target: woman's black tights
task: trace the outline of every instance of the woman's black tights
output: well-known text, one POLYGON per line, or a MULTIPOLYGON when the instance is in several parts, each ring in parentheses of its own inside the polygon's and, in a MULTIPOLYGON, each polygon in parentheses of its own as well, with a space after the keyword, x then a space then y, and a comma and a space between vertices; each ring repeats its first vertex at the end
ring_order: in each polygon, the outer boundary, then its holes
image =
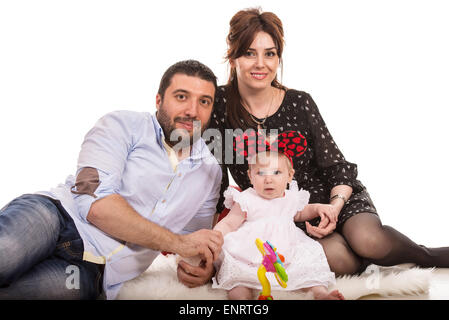
POLYGON ((435 248, 428 248, 417 244, 393 228, 382 224, 378 216, 370 213, 360 213, 348 219, 343 226, 341 234, 335 231, 325 238, 318 240, 322 245, 329 263, 331 269, 336 275, 353 274, 363 271, 367 265, 371 263, 382 266, 390 266, 403 263, 413 263, 421 267, 449 267, 449 247, 435 248))

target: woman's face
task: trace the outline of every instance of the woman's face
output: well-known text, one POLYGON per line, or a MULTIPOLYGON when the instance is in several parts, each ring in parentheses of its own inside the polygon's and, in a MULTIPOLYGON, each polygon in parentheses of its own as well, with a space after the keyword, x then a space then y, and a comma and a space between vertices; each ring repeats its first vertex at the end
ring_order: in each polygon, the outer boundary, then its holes
POLYGON ((230 61, 231 67, 235 68, 239 85, 243 85, 251 89, 263 89, 271 86, 272 81, 275 79, 277 71, 280 61, 275 44, 272 38, 268 33, 262 31, 257 33, 254 40, 245 54, 237 59, 230 61))

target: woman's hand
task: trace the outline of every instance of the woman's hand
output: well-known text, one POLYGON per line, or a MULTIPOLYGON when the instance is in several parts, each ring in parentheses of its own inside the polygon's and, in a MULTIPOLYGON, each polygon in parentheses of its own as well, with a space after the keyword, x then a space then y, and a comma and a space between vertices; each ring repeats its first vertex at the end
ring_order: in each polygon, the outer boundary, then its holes
POLYGON ((330 234, 335 230, 338 219, 339 210, 333 206, 328 204, 314 204, 314 209, 317 217, 318 216, 322 219, 317 227, 313 226, 308 222, 306 222, 306 229, 309 234, 314 237, 318 238, 322 238, 330 234))
POLYGON ((321 220, 320 224, 317 226, 312 226, 309 222, 305 222, 306 226, 306 230, 308 234, 312 236, 320 239, 330 234, 334 231, 336 227, 336 223, 334 222, 329 221, 329 220, 326 216, 325 218, 321 220))
POLYGON ((320 217, 322 221, 326 216, 328 218, 330 222, 335 223, 337 223, 338 219, 338 216, 340 211, 334 206, 330 204, 316 204, 315 208, 317 216, 321 216, 320 217))

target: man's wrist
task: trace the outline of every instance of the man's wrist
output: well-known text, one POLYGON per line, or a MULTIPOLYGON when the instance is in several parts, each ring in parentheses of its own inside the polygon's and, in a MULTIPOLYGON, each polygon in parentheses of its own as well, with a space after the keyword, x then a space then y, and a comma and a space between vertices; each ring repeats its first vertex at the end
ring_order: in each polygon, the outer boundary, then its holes
POLYGON ((181 250, 180 251, 180 247, 182 244, 182 235, 172 233, 171 241, 168 241, 169 245, 169 247, 167 251, 178 254, 181 250))

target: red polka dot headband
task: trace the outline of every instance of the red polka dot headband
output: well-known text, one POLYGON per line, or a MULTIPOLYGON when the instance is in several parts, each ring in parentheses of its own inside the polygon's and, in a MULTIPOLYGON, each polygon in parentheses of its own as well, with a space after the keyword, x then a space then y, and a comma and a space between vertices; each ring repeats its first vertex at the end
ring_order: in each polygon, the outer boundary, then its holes
POLYGON ((248 158, 260 152, 269 151, 274 151, 282 153, 287 156, 293 167, 293 163, 292 159, 303 155, 307 149, 307 140, 302 134, 297 131, 288 131, 280 133, 273 142, 270 142, 264 135, 259 132, 254 130, 249 131, 235 137, 233 144, 233 148, 237 154, 248 158))

